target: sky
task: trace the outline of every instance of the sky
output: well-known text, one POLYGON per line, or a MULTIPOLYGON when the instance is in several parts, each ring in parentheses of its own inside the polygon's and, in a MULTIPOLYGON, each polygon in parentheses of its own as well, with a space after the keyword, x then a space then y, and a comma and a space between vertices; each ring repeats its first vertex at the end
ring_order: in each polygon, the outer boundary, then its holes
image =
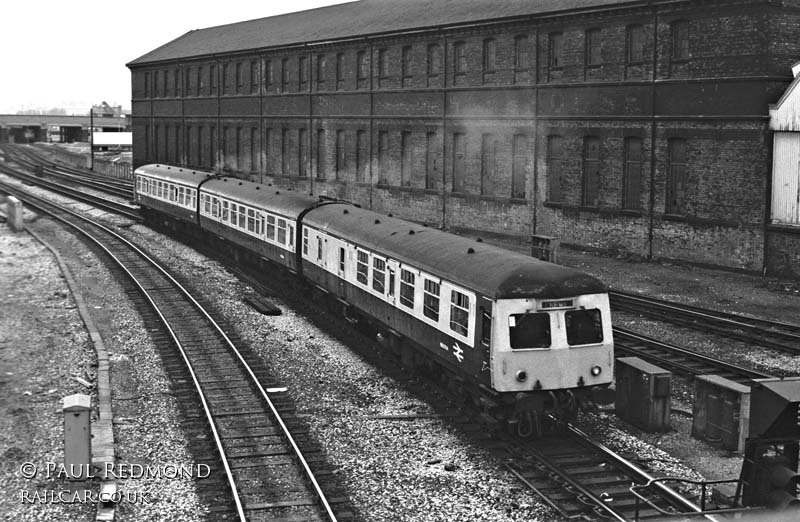
POLYGON ((34 1, 3 2, 0 11, 0 114, 14 114, 19 110, 63 108, 70 114, 87 114, 91 105, 104 101, 130 110, 130 73, 125 64, 191 30, 264 17, 339 3, 344 0, 195 0, 191 2, 173 2, 166 0, 101 1, 93 0, 38 0, 34 1))

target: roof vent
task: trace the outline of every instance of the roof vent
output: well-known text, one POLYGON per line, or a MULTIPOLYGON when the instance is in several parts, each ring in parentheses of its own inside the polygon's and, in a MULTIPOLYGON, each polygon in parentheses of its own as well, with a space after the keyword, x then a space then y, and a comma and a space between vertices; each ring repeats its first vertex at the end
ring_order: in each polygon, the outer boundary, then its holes
POLYGON ((260 186, 257 185, 256 188, 256 190, 260 190, 260 186))
POLYGON ((348 209, 344 209, 343 212, 343 214, 349 214, 349 210, 348 209))
POLYGON ((380 220, 379 219, 375 219, 374 223, 376 224, 380 224, 380 220))
POLYGON ((278 195, 281 193, 278 191, 276 191, 275 194, 278 195))
POLYGON ((167 169, 169 170, 172 168, 169 166, 167 166, 167 169))
POLYGON ((394 214, 390 213, 389 212, 388 217, 393 217, 393 215, 394 214))
POLYGON ((223 182, 227 182, 227 178, 223 178, 223 182))
POLYGON ((413 230, 409 230, 409 235, 414 235, 415 233, 415 231, 413 230))
POLYGON ((482 243, 483 242, 482 238, 478 237, 476 241, 480 243, 482 243))
POLYGON ((267 183, 269 184, 267 185, 271 187, 272 185, 272 183, 267 183))
POLYGON ((179 172, 183 172, 181 167, 180 169, 179 167, 179 172))
POLYGON ((467 250, 467 254, 471 254, 475 253, 475 250, 471 247, 470 246, 467 250))
POLYGON ((240 187, 242 184, 241 180, 238 184, 240 187))

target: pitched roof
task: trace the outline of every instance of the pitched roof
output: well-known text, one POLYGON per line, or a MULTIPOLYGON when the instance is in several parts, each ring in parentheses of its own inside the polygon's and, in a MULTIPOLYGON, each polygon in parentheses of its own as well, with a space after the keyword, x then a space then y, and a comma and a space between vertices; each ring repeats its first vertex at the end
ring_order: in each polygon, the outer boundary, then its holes
POLYGON ((644 2, 633 0, 361 0, 314 9, 191 31, 130 62, 128 67, 154 62, 207 55, 342 39, 368 35, 376 35, 415 29, 430 29, 442 26, 585 9, 623 4, 639 4, 644 2))

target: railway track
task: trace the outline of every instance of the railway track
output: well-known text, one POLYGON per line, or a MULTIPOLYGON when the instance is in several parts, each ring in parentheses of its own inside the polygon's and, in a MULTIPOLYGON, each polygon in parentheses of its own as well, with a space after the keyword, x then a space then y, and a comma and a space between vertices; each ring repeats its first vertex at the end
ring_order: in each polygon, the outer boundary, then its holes
POLYGON ((712 310, 618 291, 610 291, 609 296, 612 309, 634 313, 705 331, 710 331, 727 338, 731 338, 793 354, 800 354, 800 325, 796 325, 712 310))
POLYGON ((82 190, 67 186, 47 180, 12 167, 4 163, 0 163, 0 173, 6 174, 29 184, 39 186, 51 191, 127 218, 136 221, 142 221, 138 208, 128 204, 122 204, 100 196, 89 194, 82 190))
POLYGON ((750 387, 755 379, 774 377, 768 374, 731 364, 721 360, 706 356, 690 350, 666 343, 620 327, 614 327, 615 356, 638 356, 674 373, 689 376, 715 374, 750 387))
POLYGON ((337 508, 329 501, 290 428, 298 421, 283 417, 293 409, 287 390, 270 383, 263 368, 255 367, 208 311, 161 266, 136 247, 110 229, 69 210, 5 184, 0 184, 0 189, 24 200, 27 205, 51 216, 77 231, 108 256, 126 276, 131 285, 127 291, 135 297, 135 303, 150 316, 148 324, 161 323, 150 332, 161 352, 167 354, 164 363, 167 370, 183 372, 186 378, 180 386, 191 386, 202 415, 195 409, 195 422, 202 418, 214 442, 213 447, 218 465, 213 467, 226 477, 216 480, 208 493, 218 505, 212 509, 221 518, 245 520, 335 520, 350 517, 342 501, 337 508), (220 495, 220 487, 228 490, 229 495, 220 495))
POLYGON ((133 200, 133 183, 129 180, 121 180, 96 174, 85 169, 79 169, 53 163, 43 156, 27 147, 6 144, 2 146, 7 159, 33 171, 71 183, 97 190, 107 194, 122 198, 129 201, 133 200))
POLYGON ((538 440, 525 446, 524 451, 528 455, 521 455, 506 465, 522 482, 566 519, 599 520, 614 520, 623 521, 662 517, 664 510, 678 517, 682 514, 702 520, 700 507, 671 488, 659 483, 648 489, 647 499, 653 506, 638 502, 631 490, 631 486, 648 484, 653 477, 610 449, 594 441, 587 435, 573 426, 568 426, 564 433, 538 440))

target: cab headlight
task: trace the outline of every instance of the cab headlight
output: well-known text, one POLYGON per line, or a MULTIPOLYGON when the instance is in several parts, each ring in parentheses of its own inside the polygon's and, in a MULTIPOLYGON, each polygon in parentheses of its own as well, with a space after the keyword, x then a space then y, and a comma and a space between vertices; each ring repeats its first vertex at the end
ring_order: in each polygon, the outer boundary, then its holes
POLYGON ((600 375, 602 372, 602 368, 598 365, 596 365, 591 368, 590 372, 592 376, 596 377, 600 375))
POLYGON ((527 373, 523 370, 521 370, 516 372, 516 380, 520 382, 524 382, 527 378, 527 373))

